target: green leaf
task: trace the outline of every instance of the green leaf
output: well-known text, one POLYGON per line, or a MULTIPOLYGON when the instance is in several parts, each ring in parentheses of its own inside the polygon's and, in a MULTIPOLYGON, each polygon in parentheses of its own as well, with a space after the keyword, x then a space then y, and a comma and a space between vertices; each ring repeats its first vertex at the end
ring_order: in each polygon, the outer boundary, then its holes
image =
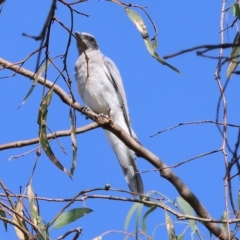
POLYGON ((43 99, 40 106, 38 118, 39 130, 39 137, 41 145, 44 151, 51 161, 61 170, 67 174, 71 177, 71 175, 68 171, 59 161, 55 156, 51 148, 47 137, 46 126, 46 122, 48 111, 48 107, 50 104, 53 92, 52 88, 46 95, 43 99))
POLYGON ((18 108, 20 108, 27 100, 33 91, 38 82, 38 80, 41 75, 47 68, 50 63, 50 61, 47 61, 38 71, 35 77, 32 85, 25 97, 24 99, 18 108))
POLYGON ((181 235, 177 236, 177 240, 183 240, 184 238, 184 231, 181 235))
MULTIPOLYGON (((136 227, 135 229, 136 239, 138 239, 138 232, 140 217, 143 206, 143 204, 139 203, 134 203, 130 209, 125 220, 124 228, 124 232, 125 230, 126 232, 129 225, 129 223, 135 211, 136 211, 137 215, 136 213, 136 227)), ((123 239, 125 240, 128 239, 129 236, 127 236, 123 239)))
POLYGON ((133 22, 140 33, 143 39, 147 49, 152 57, 162 64, 167 66, 176 72, 180 74, 182 73, 176 68, 169 64, 161 58, 155 50, 157 46, 157 42, 156 37, 153 42, 153 43, 150 41, 149 36, 146 25, 140 15, 135 11, 134 11, 127 7, 125 7, 125 11, 127 15, 130 19, 133 22))
POLYGON ((131 220, 132 216, 134 213, 138 208, 138 203, 134 203, 130 209, 126 217, 124 225, 124 231, 126 232, 128 228, 130 220, 131 220))
MULTIPOLYGON (((189 215, 194 216, 194 212, 191 206, 181 197, 177 197, 177 202, 178 204, 181 208, 185 214, 189 215)), ((189 223, 191 227, 192 231, 192 233, 194 233, 198 231, 198 226, 197 228, 196 221, 194 220, 189 220, 189 223)))
POLYGON ((143 204, 139 203, 138 204, 137 212, 136 219, 136 223, 135 234, 137 240, 138 238, 138 232, 140 219, 143 206, 143 204))
POLYGON ((169 240, 176 240, 175 232, 173 223, 170 217, 167 212, 168 211, 165 211, 165 215, 166 225, 168 233, 169 240))
MULTIPOLYGON (((221 220, 227 220, 227 213, 228 212, 224 211, 221 217, 221 220)), ((220 223, 220 227, 222 230, 226 230, 227 228, 227 224, 225 223, 220 223)))
MULTIPOLYGON (((232 52, 231 50, 230 58, 227 71, 227 77, 230 78, 231 78, 232 74, 235 70, 239 64, 239 62, 240 46, 236 46, 237 47, 232 47, 232 52)), ((235 36, 233 44, 238 44, 240 45, 240 34, 238 31, 236 35, 237 36, 235 36)))
POLYGON ((236 17, 240 19, 240 8, 239 3, 234 3, 231 8, 232 9, 232 13, 234 17, 236 17))
POLYGON ((76 127, 75 120, 71 107, 70 109, 70 113, 69 114, 70 118, 70 122, 71 126, 70 125, 71 131, 72 148, 72 156, 73 154, 72 162, 72 166, 70 172, 71 176, 72 176, 74 171, 76 167, 77 157, 77 144, 75 131, 76 127))
POLYGON ((142 229, 143 233, 145 233, 146 235, 147 231, 147 227, 146 220, 150 213, 152 213, 156 208, 157 210, 157 206, 154 206, 150 207, 150 208, 144 215, 142 219, 142 229))
POLYGON ((86 208, 75 208, 63 213, 56 219, 55 224, 53 227, 56 228, 60 228, 70 223, 75 221, 76 220, 93 211, 92 209, 86 208))
MULTIPOLYGON (((6 214, 4 210, 1 208, 1 205, 0 208, 0 216, 1 216, 5 218, 6 218, 6 214)), ((7 222, 3 220, 3 224, 4 224, 5 231, 7 231, 7 222)))

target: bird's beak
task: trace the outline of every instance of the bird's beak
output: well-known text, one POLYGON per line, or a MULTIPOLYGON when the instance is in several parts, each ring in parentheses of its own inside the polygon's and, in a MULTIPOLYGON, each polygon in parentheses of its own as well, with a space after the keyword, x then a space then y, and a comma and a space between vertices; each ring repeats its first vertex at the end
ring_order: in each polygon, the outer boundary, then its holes
POLYGON ((84 37, 81 33, 77 32, 74 33, 76 38, 77 44, 77 45, 80 55, 83 51, 84 53, 87 49, 87 45, 84 41, 84 37))

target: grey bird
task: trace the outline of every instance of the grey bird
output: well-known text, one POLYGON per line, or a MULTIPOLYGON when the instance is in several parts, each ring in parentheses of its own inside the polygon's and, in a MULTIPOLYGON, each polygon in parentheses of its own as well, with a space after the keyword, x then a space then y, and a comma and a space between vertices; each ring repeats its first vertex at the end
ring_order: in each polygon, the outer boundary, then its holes
MULTIPOLYGON (((130 119, 127 102, 122 80, 119 72, 114 62, 102 54, 94 37, 88 33, 81 33, 75 32, 77 43, 77 47, 79 52, 79 56, 75 65, 75 75, 78 87, 78 91, 85 104, 96 113, 101 114, 108 115, 110 110, 110 115, 114 122, 115 122, 130 135, 137 140, 136 136, 130 125, 130 119)), ((104 130, 109 142, 117 157, 123 171, 127 184, 132 192, 143 194, 144 190, 142 180, 136 164, 136 158, 134 152, 130 149, 110 131, 104 130)))

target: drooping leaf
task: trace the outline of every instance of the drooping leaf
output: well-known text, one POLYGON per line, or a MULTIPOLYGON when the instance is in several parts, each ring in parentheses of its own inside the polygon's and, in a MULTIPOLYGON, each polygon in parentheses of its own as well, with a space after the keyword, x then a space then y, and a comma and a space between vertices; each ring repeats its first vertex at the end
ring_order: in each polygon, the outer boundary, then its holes
MULTIPOLYGON (((181 208, 185 214, 189 215, 194 216, 194 212, 191 206, 181 197, 177 197, 177 199, 176 199, 178 204, 181 208)), ((192 231, 192 233, 194 233, 198 231, 198 226, 197 228, 196 222, 195 220, 191 220, 190 218, 189 223, 190 224, 192 231)))
POLYGON ((232 52, 231 50, 230 58, 227 71, 227 77, 230 78, 231 78, 232 74, 235 70, 239 64, 240 56, 239 57, 240 53, 240 34, 238 31, 237 33, 234 40, 233 44, 239 44, 239 46, 232 47, 232 52))
POLYGON ((124 231, 127 231, 129 225, 130 219, 131 221, 132 216, 134 213, 138 208, 138 203, 134 203, 130 209, 126 217, 124 225, 124 231))
POLYGON ((135 234, 137 240, 138 238, 138 232, 140 219, 143 206, 143 204, 139 203, 138 204, 137 212, 136 219, 136 223, 135 234))
MULTIPOLYGON (((13 219, 12 221, 16 224, 20 226, 21 227, 25 228, 25 224, 26 225, 24 221, 21 217, 23 217, 23 206, 22 201, 18 201, 16 205, 14 210, 19 214, 17 215, 18 214, 14 214, 13 219)), ((19 239, 23 240, 27 239, 22 231, 14 225, 14 228, 17 235, 19 239)))
POLYGON ((157 206, 151 206, 149 210, 145 213, 142 219, 142 230, 146 235, 147 231, 147 227, 146 220, 149 215, 156 209, 157 209, 157 206))
POLYGON ((46 239, 48 239, 48 234, 46 230, 42 230, 44 229, 44 226, 42 222, 42 218, 40 217, 38 213, 38 209, 35 203, 35 196, 32 187, 32 183, 31 180, 27 187, 28 196, 30 205, 30 210, 31 218, 32 222, 38 230, 40 233, 41 231, 42 236, 40 235, 39 234, 38 240, 43 240, 43 236, 46 239))
POLYGON ((40 106, 38 118, 39 130, 39 137, 41 145, 44 151, 51 161, 61 170, 67 174, 71 177, 71 175, 68 171, 59 161, 54 154, 50 146, 47 136, 46 126, 46 122, 48 111, 48 107, 51 101, 53 90, 50 90, 43 99, 40 106))
POLYGON ((31 184, 31 182, 30 182, 27 187, 28 196, 29 200, 30 206, 31 219, 34 225, 37 227, 41 224, 41 219, 39 219, 37 206, 36 206, 35 202, 35 198, 33 190, 31 184))
MULTIPOLYGON (((134 203, 132 207, 130 209, 125 220, 124 227, 124 231, 127 231, 127 229, 129 225, 129 223, 135 211, 136 211, 136 217, 135 234, 137 240, 138 238, 138 233, 140 218, 143 206, 143 204, 139 203, 134 203)), ((129 236, 127 236, 123 239, 126 240, 127 240, 129 236)))
POLYGON ((72 148, 72 156, 73 154, 72 162, 72 166, 70 172, 71 176, 72 176, 74 171, 76 167, 77 159, 77 145, 75 129, 76 129, 75 119, 71 108, 70 109, 70 114, 69 112, 70 117, 70 121, 71 127, 70 125, 71 131, 72 148))
POLYGON ((75 208, 63 213, 57 218, 53 227, 56 228, 60 228, 80 218, 93 211, 92 209, 86 208, 75 208))
POLYGON ((239 18, 240 20, 240 8, 239 3, 234 3, 231 7, 232 12, 233 16, 239 18))
MULTIPOLYGON (((224 211, 221 217, 221 220, 227 220, 227 213, 228 212, 224 211)), ((227 224, 225 223, 220 223, 220 227, 222 230, 226 230, 227 228, 227 224)))
POLYGON ((184 240, 184 231, 181 235, 177 236, 176 240, 177 239, 178 240, 184 240))
POLYGON ((41 75, 47 68, 50 62, 51 61, 47 61, 47 63, 46 61, 44 65, 43 63, 43 65, 38 71, 35 77, 32 85, 25 97, 24 99, 18 108, 20 108, 27 100, 33 91, 38 82, 38 80, 41 75))
POLYGON ((155 38, 152 43, 149 38, 149 34, 148 33, 147 28, 142 18, 137 12, 130 9, 131 8, 126 7, 125 10, 125 11, 127 15, 134 24, 140 33, 143 39, 147 49, 152 57, 162 64, 167 66, 176 72, 180 74, 182 73, 178 70, 178 69, 171 65, 161 58, 155 50, 157 46, 157 39, 155 38))
MULTIPOLYGON (((1 216, 5 218, 6 218, 6 214, 4 210, 1 208, 1 205, 0 208, 0 216, 1 216)), ((3 224, 4 224, 5 231, 7 231, 7 222, 3 220, 3 224)))
POLYGON ((168 239, 171 240, 176 240, 175 232, 173 223, 170 217, 167 212, 166 210, 165 212, 165 216, 166 224, 168 235, 168 239))

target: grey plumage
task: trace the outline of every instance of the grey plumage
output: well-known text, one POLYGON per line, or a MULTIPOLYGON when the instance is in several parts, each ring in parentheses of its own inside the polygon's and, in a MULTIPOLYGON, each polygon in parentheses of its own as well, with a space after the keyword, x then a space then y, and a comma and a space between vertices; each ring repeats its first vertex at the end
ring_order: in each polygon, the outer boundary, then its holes
MULTIPOLYGON (((119 72, 113 61, 102 54, 95 39, 91 34, 85 33, 80 33, 76 32, 75 34, 77 42, 77 46, 79 51, 79 56, 75 66, 75 75, 78 86, 78 90, 81 97, 85 104, 95 112, 107 115, 110 108, 110 114, 114 121, 130 135, 137 140, 137 138, 130 125, 130 120, 126 97, 121 77, 119 72), (85 59, 87 55, 88 60, 85 59)), ((105 130, 105 133, 118 159, 124 173, 125 178, 131 191, 138 193, 143 193, 143 184, 136 163, 134 152, 128 148, 125 144, 109 131, 105 130)))

